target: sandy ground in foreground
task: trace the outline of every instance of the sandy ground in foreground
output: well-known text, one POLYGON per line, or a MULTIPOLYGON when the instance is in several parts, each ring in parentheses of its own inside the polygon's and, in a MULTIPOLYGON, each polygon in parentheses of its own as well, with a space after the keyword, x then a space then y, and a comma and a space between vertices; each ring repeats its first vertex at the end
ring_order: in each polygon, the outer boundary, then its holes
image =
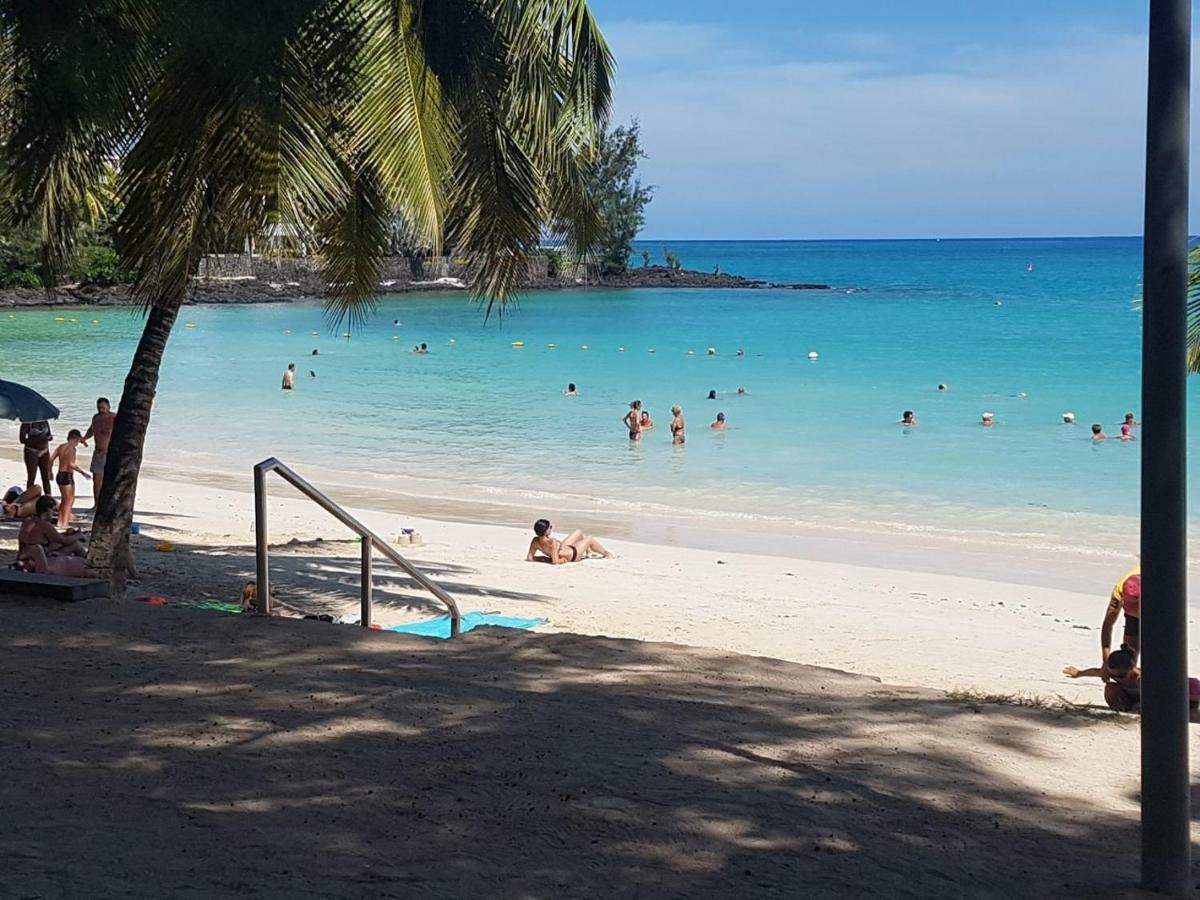
MULTIPOLYGON (((607 542, 618 558, 556 567, 524 562, 531 531, 498 525, 455 523, 360 509, 352 511, 387 540, 414 526, 425 538, 423 547, 398 548, 456 597, 462 609, 548 619, 541 630, 674 642, 835 668, 933 688, 1061 696, 1075 702, 1103 702, 1098 681, 1071 681, 1060 674, 1064 664, 1098 665, 1099 627, 1108 593, 1072 592, 1021 582, 1021 559, 1012 560, 1013 580, 654 545, 615 540, 607 542)), ((254 577, 253 508, 249 479, 230 476, 225 489, 143 477, 139 489, 140 536, 134 539, 143 581, 131 588, 130 595, 159 594, 175 602, 238 601, 243 585, 254 577), (171 553, 154 549, 164 540, 174 544, 171 553)), ((274 595, 301 610, 338 613, 358 611, 360 547, 342 525, 277 479, 271 485, 270 533, 274 595)), ((376 556, 375 620, 385 625, 417 621, 439 613, 439 605, 405 575, 376 556)), ((15 530, 0 523, 0 560, 13 554, 15 530)), ((1200 673, 1200 654, 1193 653, 1193 672, 1200 673)), ((555 521, 560 536, 572 523, 555 521)))
POLYGON ((1127 897, 1137 876, 1138 731, 1130 719, 983 706, 791 663, 666 644, 566 635, 476 632, 450 643, 317 623, 95 601, 70 607, 1 599, 0 674, 6 697, 0 712, 0 798, 5 897, 663 897, 1127 897))

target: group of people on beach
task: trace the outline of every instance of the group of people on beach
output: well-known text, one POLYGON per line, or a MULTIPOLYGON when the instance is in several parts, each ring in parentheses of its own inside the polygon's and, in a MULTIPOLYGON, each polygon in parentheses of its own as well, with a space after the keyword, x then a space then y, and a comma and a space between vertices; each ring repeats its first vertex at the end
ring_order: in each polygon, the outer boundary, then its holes
MULTIPOLYGON (((1104 698, 1109 708, 1120 712, 1141 713, 1141 671, 1138 665, 1140 652, 1140 608, 1142 589, 1142 578, 1140 566, 1135 566, 1118 581, 1111 592, 1101 627, 1101 666, 1082 668, 1066 666, 1062 673, 1071 678, 1100 678, 1104 683, 1104 698), (1112 650, 1114 626, 1122 614, 1124 615, 1122 640, 1118 649, 1112 650)), ((1200 679, 1189 678, 1189 716, 1192 722, 1200 722, 1200 679)))
POLYGON ((116 416, 108 399, 101 396, 97 401, 97 409, 86 432, 70 429, 66 441, 51 449, 53 437, 49 421, 23 422, 19 431, 27 477, 25 487, 13 486, 4 493, 0 508, 5 518, 22 520, 18 541, 17 567, 34 573, 81 577, 89 575, 86 565, 86 535, 72 526, 76 492, 76 474, 93 482, 93 507, 99 498, 116 416), (94 442, 88 471, 78 464, 78 447, 88 445, 89 440, 94 442), (52 494, 51 475, 62 498, 57 503, 52 494))

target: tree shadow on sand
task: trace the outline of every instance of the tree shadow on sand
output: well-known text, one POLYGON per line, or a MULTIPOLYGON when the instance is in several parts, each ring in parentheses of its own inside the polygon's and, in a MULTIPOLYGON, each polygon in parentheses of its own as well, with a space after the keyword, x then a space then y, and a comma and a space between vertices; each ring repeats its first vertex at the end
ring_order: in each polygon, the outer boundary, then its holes
POLYGON ((887 688, 867 679, 770 660, 623 640, 482 631, 448 643, 299 622, 205 615, 197 610, 85 605, 63 610, 12 607, 1 643, 0 676, 8 690, 0 758, 9 773, 0 839, 10 889, 18 895, 207 895, 556 898, 569 897, 910 897, 1111 896, 1136 880, 1137 817, 1054 794, 994 764, 997 757, 1037 762, 1047 729, 1070 734, 1113 725, 1019 709, 973 709, 931 693, 887 688))

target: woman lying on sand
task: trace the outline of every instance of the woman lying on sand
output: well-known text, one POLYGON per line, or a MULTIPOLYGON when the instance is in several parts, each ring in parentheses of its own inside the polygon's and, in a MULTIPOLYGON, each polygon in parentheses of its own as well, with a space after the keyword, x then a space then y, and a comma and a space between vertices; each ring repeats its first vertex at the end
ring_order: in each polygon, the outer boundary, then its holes
POLYGON ((603 558, 612 558, 612 554, 595 539, 578 530, 573 532, 561 542, 552 538, 552 525, 547 519, 539 519, 534 525, 535 538, 531 542, 526 558, 527 562, 548 562, 553 565, 563 564, 582 560, 593 554, 603 558))
POLYGON ((25 518, 36 514, 36 500, 42 496, 42 488, 38 485, 34 485, 23 491, 17 485, 8 490, 0 501, 0 514, 7 518, 25 518))
POLYGON ((37 574, 47 574, 78 578, 94 577, 95 573, 87 567, 81 533, 75 532, 59 533, 49 521, 55 507, 53 499, 43 495, 35 501, 35 515, 25 520, 19 532, 17 564, 20 569, 37 574))

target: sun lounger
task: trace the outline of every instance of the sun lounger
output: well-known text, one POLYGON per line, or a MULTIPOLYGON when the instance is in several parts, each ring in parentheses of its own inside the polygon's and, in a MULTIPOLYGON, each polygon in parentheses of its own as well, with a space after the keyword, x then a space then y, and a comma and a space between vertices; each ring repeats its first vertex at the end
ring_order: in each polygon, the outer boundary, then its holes
POLYGON ((21 572, 10 569, 0 570, 0 596, 16 596, 39 597, 70 602, 109 596, 109 583, 101 579, 85 579, 69 578, 53 575, 43 575, 21 572))

